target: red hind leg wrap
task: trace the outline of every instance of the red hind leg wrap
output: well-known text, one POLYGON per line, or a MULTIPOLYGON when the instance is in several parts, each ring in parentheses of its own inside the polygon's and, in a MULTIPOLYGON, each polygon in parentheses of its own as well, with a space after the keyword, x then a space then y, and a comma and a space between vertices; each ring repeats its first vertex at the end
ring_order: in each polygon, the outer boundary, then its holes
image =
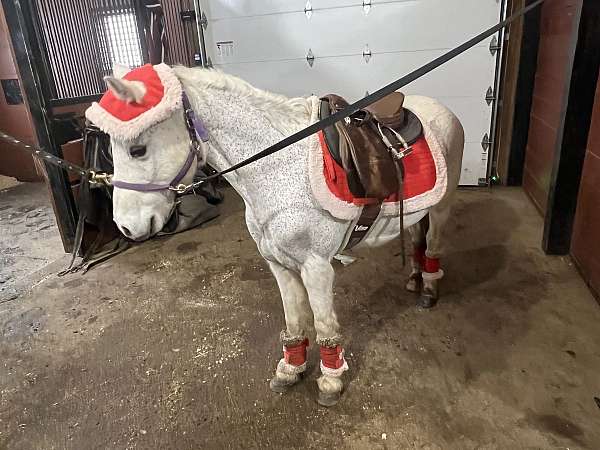
POLYGON ((427 273, 437 273, 440 269, 440 262, 438 258, 433 258, 425 257, 425 262, 423 267, 423 271, 427 273))

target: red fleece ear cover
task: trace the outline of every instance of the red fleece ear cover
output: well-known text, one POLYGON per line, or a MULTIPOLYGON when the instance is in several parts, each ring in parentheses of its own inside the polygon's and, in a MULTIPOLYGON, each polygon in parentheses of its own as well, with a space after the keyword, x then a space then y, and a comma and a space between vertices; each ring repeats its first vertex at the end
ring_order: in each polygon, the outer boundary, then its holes
POLYGON ((132 81, 142 81, 147 90, 141 103, 123 101, 109 90, 100 99, 99 104, 102 108, 121 121, 128 121, 135 118, 159 104, 163 98, 164 94, 164 87, 157 73, 152 65, 146 64, 127 73, 122 79, 132 81))

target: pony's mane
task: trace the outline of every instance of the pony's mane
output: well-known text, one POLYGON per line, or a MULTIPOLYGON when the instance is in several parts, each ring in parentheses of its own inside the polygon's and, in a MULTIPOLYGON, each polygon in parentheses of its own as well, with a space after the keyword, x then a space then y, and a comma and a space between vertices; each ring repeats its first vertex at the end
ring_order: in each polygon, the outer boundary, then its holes
POLYGON ((308 125, 311 113, 311 103, 305 98, 300 97, 292 98, 262 90, 235 76, 227 74, 217 69, 195 68, 190 68, 182 66, 177 66, 173 68, 177 76, 184 85, 192 86, 195 91, 201 96, 204 89, 209 88, 232 92, 249 101, 253 106, 262 111, 274 127, 284 134, 288 135, 308 125))

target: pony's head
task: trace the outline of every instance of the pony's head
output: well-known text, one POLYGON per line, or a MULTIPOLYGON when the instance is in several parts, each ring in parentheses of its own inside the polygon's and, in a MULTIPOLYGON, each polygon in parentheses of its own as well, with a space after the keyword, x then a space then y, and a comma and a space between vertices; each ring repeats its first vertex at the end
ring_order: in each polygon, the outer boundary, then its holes
POLYGON ((198 164, 204 164, 207 145, 193 138, 189 131, 182 106, 182 86, 170 67, 161 64, 156 66, 147 65, 133 70, 119 66, 113 69, 113 76, 104 78, 109 88, 99 102, 92 105, 86 112, 86 117, 110 136, 114 170, 113 217, 120 231, 129 238, 135 240, 144 240, 157 233, 162 229, 174 209, 176 195, 172 188, 179 184, 191 183, 198 164))

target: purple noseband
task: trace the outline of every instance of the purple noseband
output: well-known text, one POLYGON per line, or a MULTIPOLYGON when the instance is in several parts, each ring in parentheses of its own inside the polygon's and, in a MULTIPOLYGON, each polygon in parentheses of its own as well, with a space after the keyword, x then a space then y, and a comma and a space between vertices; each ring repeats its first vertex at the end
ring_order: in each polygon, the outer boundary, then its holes
POLYGON ((177 174, 170 183, 166 184, 144 183, 131 183, 113 179, 111 182, 114 187, 130 190, 145 192, 149 192, 167 190, 175 190, 190 169, 196 157, 200 152, 200 141, 206 143, 209 139, 208 133, 202 121, 196 117, 185 91, 182 96, 182 100, 184 111, 184 117, 186 125, 190 138, 189 152, 184 164, 177 174))

